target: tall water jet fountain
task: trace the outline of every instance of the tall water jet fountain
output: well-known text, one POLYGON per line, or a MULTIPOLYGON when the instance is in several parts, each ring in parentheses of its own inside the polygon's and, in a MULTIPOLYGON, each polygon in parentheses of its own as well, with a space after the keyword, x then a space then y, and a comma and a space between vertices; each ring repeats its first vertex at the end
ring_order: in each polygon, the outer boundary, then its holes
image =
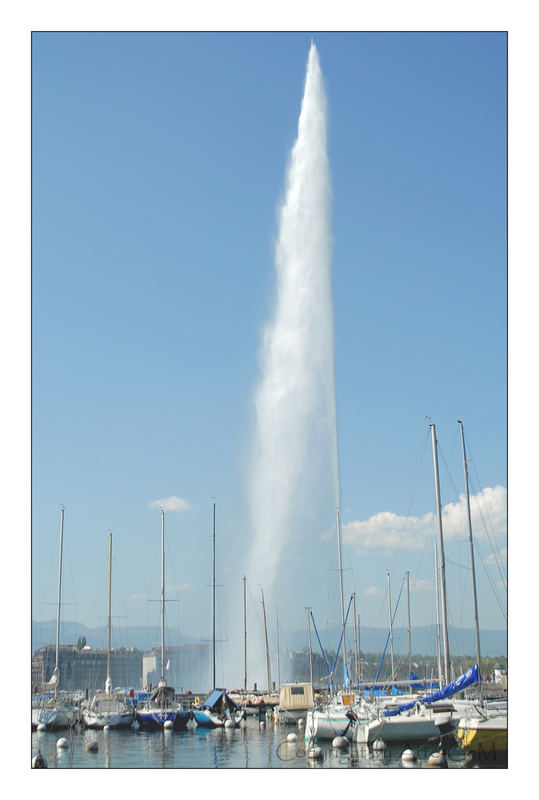
MULTIPOLYGON (((295 536, 308 537, 311 544, 321 539, 340 502, 334 367, 334 341, 331 281, 331 187, 327 147, 326 99, 317 49, 312 42, 309 54, 297 138, 292 149, 287 170, 284 199, 279 214, 279 231, 275 254, 276 299, 273 317, 265 329, 260 356, 261 377, 255 400, 256 418, 250 485, 252 543, 246 572, 248 581, 257 592, 261 584, 269 599, 282 570, 284 550, 295 536), (311 531, 307 530, 305 513, 319 501, 319 488, 329 493, 323 530, 316 530, 316 513, 311 512, 311 531)), ((301 573, 306 566, 296 553, 298 580, 297 593, 301 598, 301 573)), ((302 598, 296 610, 302 617, 309 598, 302 598)), ((283 603, 281 596, 270 600, 274 606, 283 603)))

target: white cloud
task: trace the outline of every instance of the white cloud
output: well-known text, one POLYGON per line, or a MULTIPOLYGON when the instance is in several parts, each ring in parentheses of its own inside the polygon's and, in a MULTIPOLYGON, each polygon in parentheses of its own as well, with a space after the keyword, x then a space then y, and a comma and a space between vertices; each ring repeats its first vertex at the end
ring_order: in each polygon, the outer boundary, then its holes
POLYGON ((428 580, 418 579, 411 577, 410 580, 410 592, 419 592, 432 591, 434 587, 433 582, 428 580))
POLYGON ((507 548, 502 548, 497 554, 493 553, 488 556, 485 560, 485 564, 489 566, 492 565, 496 565, 500 563, 505 566, 507 562, 507 548))
MULTIPOLYGON (((386 511, 374 515, 364 521, 353 521, 343 525, 343 541, 355 548, 357 553, 363 553, 375 550, 390 552, 398 549, 411 550, 419 550, 423 548, 427 538, 435 536, 437 528, 436 516, 434 512, 429 512, 421 517, 405 517, 386 511)), ((472 527, 474 538, 485 538, 488 529, 495 539, 499 537, 505 540, 507 525, 507 490, 500 485, 493 488, 488 487, 469 499, 472 517, 472 527)), ((444 539, 449 539, 467 536, 467 521, 465 495, 463 494, 456 503, 448 503, 442 510, 442 520, 444 539)))
POLYGON ((149 506, 152 508, 157 508, 173 512, 182 512, 191 510, 191 505, 184 499, 174 496, 161 499, 150 502, 149 506))
POLYGON ((172 592, 173 591, 183 591, 188 590, 193 588, 193 585, 189 583, 181 583, 183 584, 171 585, 166 587, 167 590, 172 592))
POLYGON ((363 592, 364 597, 365 596, 378 596, 382 594, 380 590, 377 586, 372 586, 368 588, 363 592))

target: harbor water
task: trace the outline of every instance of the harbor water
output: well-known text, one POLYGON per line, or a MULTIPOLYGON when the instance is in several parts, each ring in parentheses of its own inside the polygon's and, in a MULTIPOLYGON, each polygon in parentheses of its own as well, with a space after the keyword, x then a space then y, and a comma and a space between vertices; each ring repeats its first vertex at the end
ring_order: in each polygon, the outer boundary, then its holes
MULTIPOLYGON (((429 757, 438 750, 438 742, 428 742, 412 746, 418 760, 408 763, 401 759, 407 744, 394 744, 381 751, 352 742, 343 750, 333 748, 331 741, 318 741, 323 756, 316 760, 308 757, 304 734, 293 726, 268 724, 262 727, 256 719, 250 719, 238 729, 210 729, 198 728, 182 732, 166 731, 148 732, 134 729, 122 730, 80 730, 49 732, 33 732, 31 736, 32 758, 41 752, 47 763, 47 768, 60 769, 214 769, 218 768, 239 769, 398 769, 406 768, 427 769, 429 757), (60 738, 67 738, 70 747, 60 748, 56 744, 60 738), (288 742, 287 737, 294 731, 298 737, 295 743, 288 742)), ((458 747, 455 741, 446 748, 447 769, 469 768, 476 765, 458 747)), ((481 767, 493 768, 506 766, 493 759, 481 764, 481 767)))

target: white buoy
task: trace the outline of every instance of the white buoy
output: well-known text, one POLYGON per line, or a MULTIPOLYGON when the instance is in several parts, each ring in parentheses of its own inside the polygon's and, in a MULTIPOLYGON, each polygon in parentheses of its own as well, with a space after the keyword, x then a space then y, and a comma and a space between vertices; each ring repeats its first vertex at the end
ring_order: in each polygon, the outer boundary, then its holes
POLYGON ((304 719, 300 718, 299 720, 298 718, 297 724, 298 728, 302 728, 303 727, 305 723, 304 719))
POLYGON ((169 730, 173 729, 174 725, 173 721, 171 720, 166 720, 163 725, 163 726, 165 730, 169 730))
POLYGON ((105 725, 103 728, 104 731, 108 731, 110 728, 110 726, 109 725, 105 725))
POLYGON ((386 749, 386 747, 385 742, 381 739, 376 739, 372 744, 372 749, 375 751, 382 751, 386 749))
POLYGON ((96 740, 91 740, 86 743, 85 748, 87 752, 97 752, 98 750, 98 744, 96 740))
POLYGON ((69 742, 66 738, 62 737, 57 740, 56 745, 57 748, 69 748, 69 742))
POLYGON ((227 729, 233 729, 235 728, 235 724, 233 720, 229 719, 227 719, 224 724, 224 727, 227 729))
POLYGON ((309 748, 308 753, 308 758, 315 759, 321 759, 323 756, 323 752, 321 747, 319 746, 313 746, 309 748))
POLYGON ((43 723, 39 723, 37 726, 37 731, 40 732, 46 731, 47 728, 45 724, 43 723))
POLYGON ((348 741, 345 737, 341 736, 337 736, 333 739, 332 744, 333 748, 338 749, 344 749, 348 747, 348 741))
POLYGON ((47 762, 41 753, 39 753, 33 757, 31 764, 33 769, 42 768, 47 768, 47 762))
POLYGON ((291 743, 295 743, 297 740, 297 735, 294 733, 289 733, 287 736, 287 741, 291 743))
POLYGON ((404 750, 401 756, 402 761, 413 762, 417 761, 417 757, 415 753, 412 749, 407 749, 405 750, 404 750))
POLYGON ((265 723, 262 719, 259 724, 261 729, 265 727, 265 723))
POLYGON ((447 760, 445 756, 442 751, 431 754, 429 758, 427 763, 428 767, 447 767, 447 760))

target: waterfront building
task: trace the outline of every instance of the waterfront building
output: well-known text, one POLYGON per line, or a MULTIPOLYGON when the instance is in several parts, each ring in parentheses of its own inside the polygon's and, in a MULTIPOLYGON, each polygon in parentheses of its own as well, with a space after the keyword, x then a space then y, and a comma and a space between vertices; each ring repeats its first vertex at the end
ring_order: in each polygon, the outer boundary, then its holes
MULTIPOLYGON (((69 691, 87 691, 91 693, 104 686, 107 674, 107 649, 94 650, 86 646, 80 651, 73 645, 59 645, 59 689, 69 691)), ((111 678, 113 686, 140 687, 142 678, 142 651, 132 648, 118 648, 111 651, 111 678)), ((40 692, 53 673, 55 664, 55 645, 50 644, 38 649, 32 658, 31 675, 33 693, 40 692)))

